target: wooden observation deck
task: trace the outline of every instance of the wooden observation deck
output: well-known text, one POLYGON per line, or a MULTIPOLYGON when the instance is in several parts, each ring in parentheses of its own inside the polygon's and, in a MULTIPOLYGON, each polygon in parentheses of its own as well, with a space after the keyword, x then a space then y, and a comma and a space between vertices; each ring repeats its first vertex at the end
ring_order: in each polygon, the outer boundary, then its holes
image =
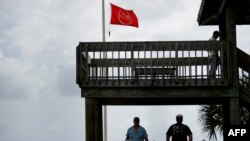
POLYGON ((85 98, 86 136, 87 141, 103 141, 102 114, 102 105, 168 105, 173 104, 177 105, 186 104, 223 104, 224 122, 225 125, 240 125, 240 104, 250 108, 250 56, 237 48, 236 41, 236 24, 250 24, 250 0, 237 1, 233 0, 202 0, 198 18, 199 25, 218 25, 221 34, 220 41, 178 41, 140 42, 80 42, 76 50, 76 81, 81 89, 81 95, 85 98), (218 66, 215 77, 209 76, 209 51, 213 51, 218 52, 219 57, 218 66))
MULTIPOLYGON (((148 97, 161 98, 207 98, 202 101, 198 103, 204 103, 211 102, 215 99, 209 99, 208 97, 216 99, 226 97, 233 97, 237 96, 232 91, 230 80, 236 76, 230 75, 230 52, 229 54, 230 44, 224 41, 181 41, 175 42, 173 41, 167 42, 168 41, 163 41, 159 42, 81 42, 77 48, 77 82, 82 89, 82 97, 103 98, 144 98, 148 97), (219 56, 218 66, 215 79, 209 76, 209 62, 208 58, 210 50, 218 52, 219 56), (148 91, 148 89, 151 89, 155 92, 148 91), (131 92, 133 89, 133 95, 131 92)), ((238 65, 239 74, 238 79, 245 98, 249 89, 248 83, 249 79, 250 65, 250 56, 238 49, 238 65)), ((160 104, 155 100, 156 104, 160 104)))

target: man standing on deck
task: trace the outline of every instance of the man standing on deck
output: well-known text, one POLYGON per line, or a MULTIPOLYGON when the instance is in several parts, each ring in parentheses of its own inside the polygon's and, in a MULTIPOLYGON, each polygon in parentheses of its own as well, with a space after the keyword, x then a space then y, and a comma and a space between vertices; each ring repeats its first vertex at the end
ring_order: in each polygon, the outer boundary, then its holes
MULTIPOLYGON (((210 67, 209 72, 209 77, 214 78, 216 78, 216 72, 218 64, 218 51, 212 51, 212 50, 208 52, 208 56, 209 66, 210 67)), ((216 41, 220 35, 221 34, 217 31, 215 31, 214 30, 213 35, 209 40, 210 41, 216 41)))

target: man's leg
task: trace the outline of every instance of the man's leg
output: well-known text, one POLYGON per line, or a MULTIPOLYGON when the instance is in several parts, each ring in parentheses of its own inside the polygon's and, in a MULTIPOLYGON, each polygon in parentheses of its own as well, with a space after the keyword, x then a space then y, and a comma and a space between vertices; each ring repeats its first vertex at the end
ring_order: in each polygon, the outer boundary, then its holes
POLYGON ((209 67, 210 65, 209 73, 209 77, 212 78, 216 78, 216 70, 217 68, 216 59, 215 55, 211 55, 210 57, 209 55, 209 67))

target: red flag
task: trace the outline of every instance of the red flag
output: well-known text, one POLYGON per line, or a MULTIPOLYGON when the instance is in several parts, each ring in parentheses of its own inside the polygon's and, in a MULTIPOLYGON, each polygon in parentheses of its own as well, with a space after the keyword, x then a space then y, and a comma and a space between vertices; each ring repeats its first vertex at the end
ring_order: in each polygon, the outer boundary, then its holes
POLYGON ((133 11, 131 10, 127 10, 117 6, 111 3, 111 10, 112 16, 111 14, 111 19, 110 23, 113 24, 123 25, 130 26, 138 27, 139 25, 138 26, 138 21, 137 17, 133 11))

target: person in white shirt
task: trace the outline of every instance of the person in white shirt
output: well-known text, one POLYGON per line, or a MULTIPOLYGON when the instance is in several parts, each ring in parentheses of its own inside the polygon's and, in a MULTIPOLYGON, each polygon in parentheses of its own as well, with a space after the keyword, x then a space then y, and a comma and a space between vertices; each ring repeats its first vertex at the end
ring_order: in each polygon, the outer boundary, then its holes
MULTIPOLYGON (((214 78, 216 78, 216 72, 218 64, 218 52, 216 51, 209 51, 208 57, 209 65, 209 77, 214 78)), ((210 41, 216 41, 220 35, 221 34, 217 31, 215 31, 214 30, 213 35, 209 40, 210 41)))
POLYGON ((127 130, 126 138, 125 141, 148 141, 148 135, 144 127, 140 126, 140 121, 139 117, 135 117, 133 121, 134 123, 134 125, 127 130))

